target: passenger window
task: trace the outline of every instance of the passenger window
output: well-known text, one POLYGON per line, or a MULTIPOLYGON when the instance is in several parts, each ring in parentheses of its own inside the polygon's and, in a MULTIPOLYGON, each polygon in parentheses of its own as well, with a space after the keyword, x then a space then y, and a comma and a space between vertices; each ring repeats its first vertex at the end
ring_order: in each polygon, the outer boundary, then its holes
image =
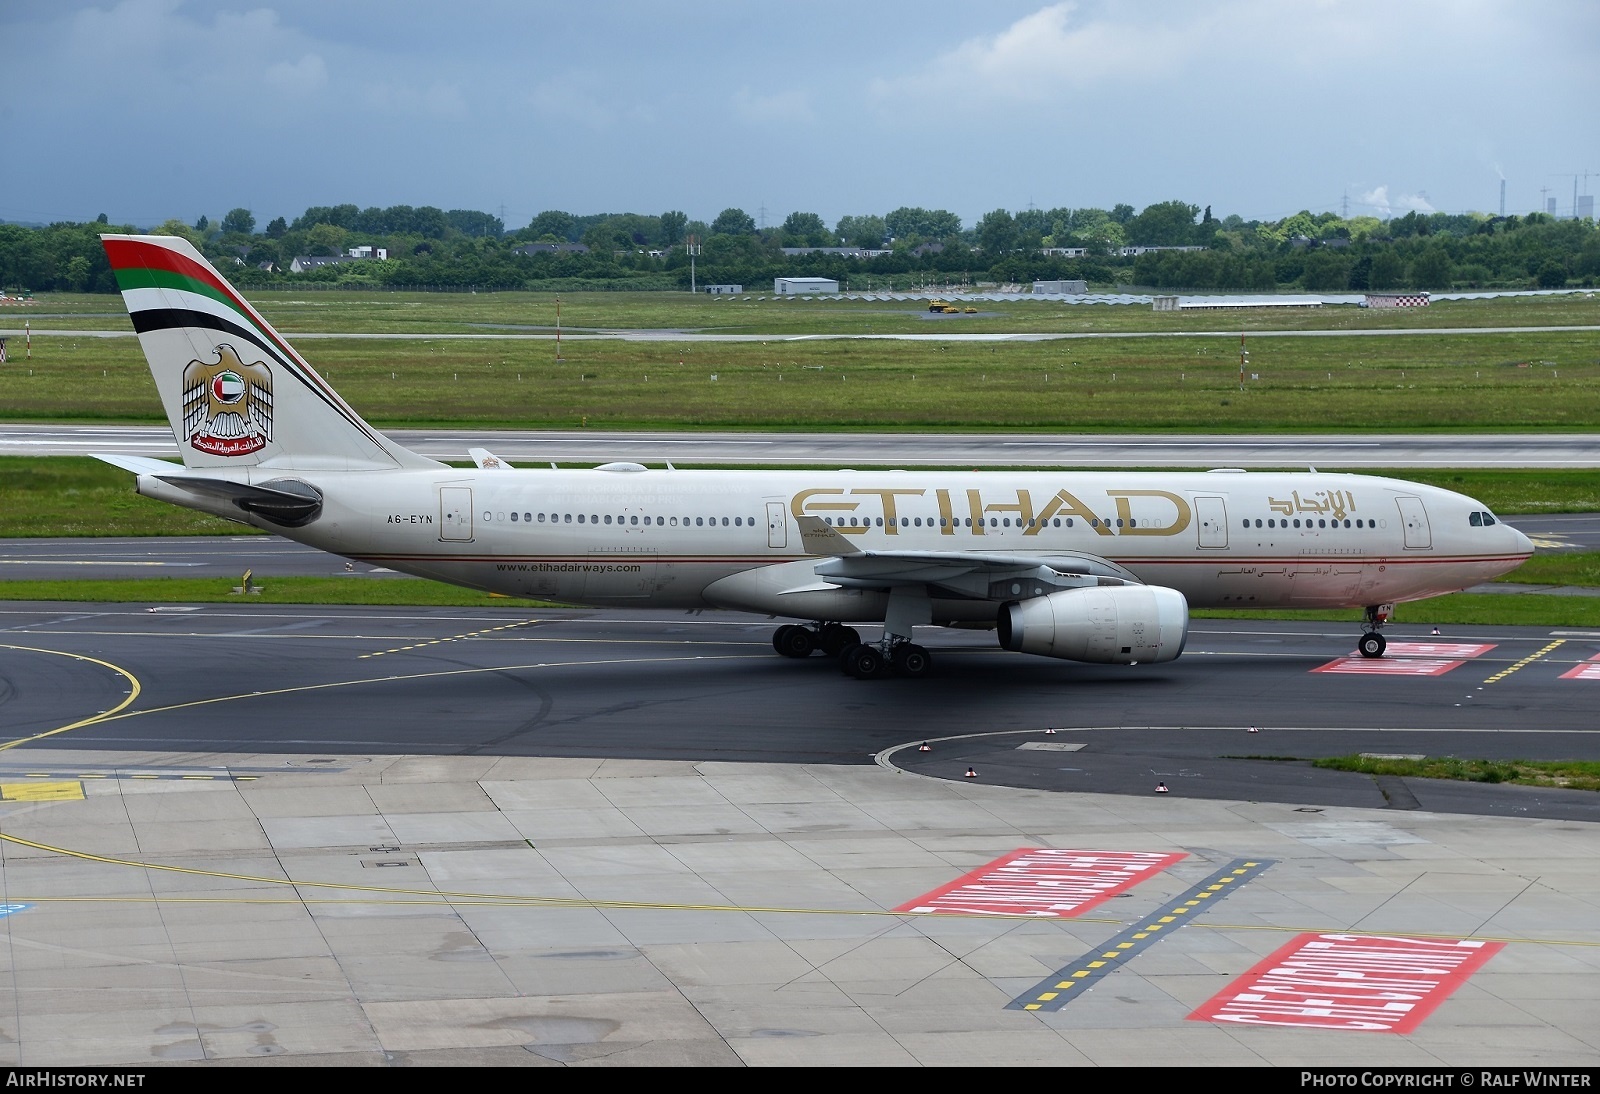
POLYGON ((572 523, 572 514, 565 514, 562 520, 566 523, 572 523))
POLYGON ((519 515, 517 512, 513 511, 510 518, 513 522, 517 522, 519 519, 519 515))
POLYGON ((722 521, 722 526, 726 528, 729 524, 729 518, 723 516, 722 521))
POLYGON ((1298 529, 1300 526, 1300 521, 1297 517, 1293 522, 1293 527, 1298 529))
POLYGON ((578 514, 578 523, 585 523, 585 514, 578 514))

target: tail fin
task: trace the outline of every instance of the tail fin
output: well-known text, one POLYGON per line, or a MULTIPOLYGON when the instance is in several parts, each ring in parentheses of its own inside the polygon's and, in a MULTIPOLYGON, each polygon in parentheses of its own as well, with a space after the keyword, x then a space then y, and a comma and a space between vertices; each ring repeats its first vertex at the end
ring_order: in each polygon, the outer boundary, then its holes
POLYGON ((290 470, 356 470, 440 467, 438 463, 399 446, 368 425, 238 293, 189 242, 179 237, 106 235, 101 237, 187 467, 253 466, 290 470))

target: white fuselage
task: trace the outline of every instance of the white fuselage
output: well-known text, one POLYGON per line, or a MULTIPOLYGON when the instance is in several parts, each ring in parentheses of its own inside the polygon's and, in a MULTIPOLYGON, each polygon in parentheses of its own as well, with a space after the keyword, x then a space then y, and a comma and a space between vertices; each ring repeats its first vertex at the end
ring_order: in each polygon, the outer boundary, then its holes
MULTIPOLYGON (((859 597, 857 613, 767 595, 803 582, 816 585, 795 518, 821 517, 858 549, 870 552, 976 552, 1107 558, 1149 584, 1176 588, 1196 608, 1354 607, 1418 599, 1462 589, 1509 572, 1532 552, 1528 540, 1468 497, 1432 487, 1377 477, 1313 473, 699 471, 466 469, 284 473, 260 467, 248 471, 255 484, 289 476, 314 484, 326 499, 320 519, 300 529, 282 529, 253 517, 252 523, 322 549, 416 575, 510 595, 596 605, 630 604, 678 608, 733 607, 806 617, 881 620, 882 597, 859 597), (734 575, 781 566, 765 593, 734 575)), ((995 601, 939 600, 935 621, 992 622, 995 601)))

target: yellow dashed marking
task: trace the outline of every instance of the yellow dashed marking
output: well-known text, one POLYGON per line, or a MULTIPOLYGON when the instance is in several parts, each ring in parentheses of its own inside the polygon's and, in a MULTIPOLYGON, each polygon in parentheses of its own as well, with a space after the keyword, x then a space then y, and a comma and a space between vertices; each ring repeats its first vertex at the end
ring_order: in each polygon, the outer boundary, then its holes
POLYGON ((1484 684, 1492 684, 1540 659, 1565 643, 1567 639, 1557 639, 1533 654, 1494 674, 1484 680, 1484 684))
POLYGON ((396 653, 426 648, 435 645, 474 638, 529 625, 539 620, 526 620, 510 624, 461 634, 370 653, 359 655, 357 659, 368 659, 396 653))

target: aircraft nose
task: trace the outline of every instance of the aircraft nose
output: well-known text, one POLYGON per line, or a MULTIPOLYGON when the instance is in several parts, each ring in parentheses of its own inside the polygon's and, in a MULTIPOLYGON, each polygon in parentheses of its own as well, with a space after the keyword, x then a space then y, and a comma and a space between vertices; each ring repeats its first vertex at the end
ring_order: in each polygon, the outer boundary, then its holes
POLYGON ((1521 530, 1507 524, 1502 526, 1510 530, 1513 536, 1513 552, 1531 556, 1535 550, 1534 544, 1521 530))

